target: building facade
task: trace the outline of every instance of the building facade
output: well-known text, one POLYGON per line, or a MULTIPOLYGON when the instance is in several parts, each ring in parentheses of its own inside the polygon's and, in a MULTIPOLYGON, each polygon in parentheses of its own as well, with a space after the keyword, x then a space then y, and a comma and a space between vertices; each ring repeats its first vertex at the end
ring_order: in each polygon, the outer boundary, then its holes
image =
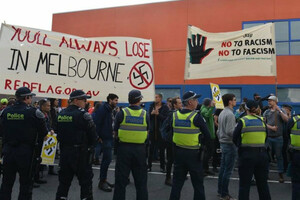
POLYGON ((287 103, 293 106, 296 112, 300 111, 300 0, 263 0, 242 1, 236 0, 180 0, 175 1, 140 5, 72 12, 53 14, 52 30, 65 33, 86 37, 126 36, 152 39, 154 59, 155 81, 157 91, 163 93, 164 97, 180 95, 183 91, 192 90, 202 94, 202 98, 211 97, 209 83, 218 83, 223 93, 230 92, 235 93, 239 102, 245 97, 252 99, 254 93, 258 93, 262 96, 277 92, 280 103, 287 103), (225 32, 234 31, 269 22, 275 23, 277 63, 277 77, 242 77, 218 78, 195 80, 184 80, 184 75, 187 34, 188 25, 196 26, 208 32, 225 32))

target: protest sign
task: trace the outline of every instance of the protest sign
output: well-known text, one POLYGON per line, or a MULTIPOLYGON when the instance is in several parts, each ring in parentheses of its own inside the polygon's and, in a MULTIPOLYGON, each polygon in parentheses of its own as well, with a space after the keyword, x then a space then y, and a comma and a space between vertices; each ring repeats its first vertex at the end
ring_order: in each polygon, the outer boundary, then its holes
POLYGON ((57 145, 57 141, 56 134, 50 135, 52 134, 48 134, 47 136, 47 140, 45 141, 44 141, 41 154, 42 161, 41 164, 48 165, 53 165, 54 163, 56 153, 57 145))
POLYGON ((220 89, 218 84, 210 83, 211 90, 213 99, 215 101, 215 105, 216 109, 224 109, 224 106, 221 93, 220 89))
POLYGON ((14 94, 16 89, 23 86, 29 87, 39 97, 49 97, 67 99, 72 91, 76 89, 81 89, 91 96, 93 101, 104 101, 109 93, 116 93, 119 97, 119 102, 128 102, 128 92, 133 89, 141 90, 144 97, 143 101, 153 101, 154 95, 154 75, 152 45, 151 40, 129 37, 107 37, 85 38, 66 34, 10 25, 2 24, 0 36, 0 94, 14 94))
POLYGON ((254 27, 235 32, 213 33, 206 32, 194 26, 189 26, 188 30, 188 34, 186 55, 185 80, 191 79, 210 78, 244 76, 276 76, 276 57, 274 31, 274 25, 271 23, 254 27))

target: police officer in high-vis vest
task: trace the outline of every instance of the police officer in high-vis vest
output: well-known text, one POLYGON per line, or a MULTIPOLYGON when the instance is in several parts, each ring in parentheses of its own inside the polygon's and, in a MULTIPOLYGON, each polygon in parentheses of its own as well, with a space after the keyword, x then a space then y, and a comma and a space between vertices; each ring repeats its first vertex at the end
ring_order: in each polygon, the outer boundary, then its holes
POLYGON ((47 130, 44 115, 38 110, 36 108, 30 107, 32 100, 32 96, 35 96, 28 87, 22 87, 17 89, 15 94, 17 102, 13 106, 9 106, 3 110, 0 116, 0 133, 3 137, 3 176, 0 194, 0 200, 10 200, 13 187, 17 172, 19 175, 20 187, 18 200, 31 200, 32 198, 33 175, 37 158, 41 155, 36 154, 41 150, 36 148, 39 141, 42 141, 47 134, 47 130))
POLYGON ((140 107, 141 101, 143 97, 139 90, 131 90, 128 95, 129 107, 124 108, 118 113, 116 117, 114 130, 116 131, 119 142, 115 171, 115 188, 113 198, 113 200, 125 200, 125 194, 129 176, 131 170, 133 176, 136 188, 136 200, 148 200, 147 179, 146 150, 145 143, 147 137, 148 129, 148 116, 145 110, 140 107))
POLYGON ((92 185, 93 172, 92 169, 93 151, 96 144, 96 130, 95 125, 90 114, 84 110, 87 99, 92 97, 86 95, 82 90, 76 90, 71 93, 69 98, 70 102, 68 107, 60 112, 57 118, 57 137, 60 144, 60 149, 61 153, 60 157, 59 184, 56 195, 56 200, 63 200, 67 199, 69 189, 74 175, 76 175, 79 181, 79 185, 81 186, 81 200, 93 200, 92 185))
POLYGON ((201 147, 203 147, 205 140, 208 141, 210 135, 205 122, 200 113, 195 110, 198 104, 198 98, 202 95, 198 95, 192 91, 188 91, 183 95, 182 100, 184 106, 182 110, 174 112, 173 115, 172 125, 173 131, 173 141, 175 145, 174 150, 174 168, 173 181, 172 188, 169 200, 179 200, 180 198, 181 190, 186 179, 187 173, 189 172, 191 176, 191 180, 194 188, 194 200, 205 200, 205 195, 203 181, 203 173, 201 155, 201 147))
POLYGON ((248 100, 245 107, 247 111, 247 115, 241 118, 238 123, 234 131, 233 136, 233 140, 234 144, 238 147, 238 165, 240 182, 239 183, 239 200, 249 200, 249 195, 252 177, 254 175, 256 182, 257 187, 260 200, 270 200, 271 198, 267 181, 268 177, 269 161, 268 155, 266 147, 267 129, 262 117, 257 115, 258 103, 253 100, 248 100))
POLYGON ((291 160, 291 173, 292 179, 291 177, 292 183, 292 200, 299 200, 300 198, 300 115, 296 115, 289 121, 288 126, 288 133, 290 137, 290 149, 289 149, 291 160))

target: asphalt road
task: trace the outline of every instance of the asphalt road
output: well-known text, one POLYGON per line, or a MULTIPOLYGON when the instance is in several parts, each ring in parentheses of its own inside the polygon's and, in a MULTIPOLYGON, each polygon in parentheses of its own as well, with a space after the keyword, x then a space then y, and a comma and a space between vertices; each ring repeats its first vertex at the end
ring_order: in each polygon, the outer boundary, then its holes
MULTIPOLYGON (((171 191, 171 187, 164 185, 165 175, 159 172, 159 164, 155 162, 151 172, 148 175, 148 185, 149 199, 160 200, 167 200, 171 191)), ((278 175, 275 169, 276 167, 272 165, 269 176, 269 184, 272 200, 287 200, 291 199, 291 185, 290 178, 285 177, 286 181, 282 184, 278 183, 278 175)), ((45 172, 45 177, 43 178, 49 182, 43 185, 39 188, 34 189, 33 194, 33 200, 54 200, 58 184, 58 177, 49 175, 45 172)), ((207 200, 218 200, 217 193, 217 175, 213 176, 205 177, 204 182, 205 192, 207 200)), ((94 166, 93 191, 94 199, 108 200, 112 200, 113 193, 108 193, 97 189, 99 173, 99 166, 94 166)), ((182 190, 181 197, 182 200, 193 200, 193 189, 190 178, 185 183, 182 190)), ((73 180, 72 185, 69 191, 69 200, 75 200, 80 199, 80 189, 76 176, 73 180)), ((230 182, 229 191, 232 196, 236 198, 238 197, 238 176, 236 168, 230 182)), ((131 183, 127 186, 126 199, 131 200, 135 200, 135 189, 132 176, 131 179, 131 183)), ((252 186, 251 189, 250 199, 255 200, 259 200, 256 186, 252 186)), ((110 182, 114 182, 114 161, 110 167, 108 174, 108 179, 110 182)), ((19 183, 18 185, 18 178, 13 190, 12 199, 17 200, 19 183)), ((55 168, 57 171, 57 166, 55 168)))

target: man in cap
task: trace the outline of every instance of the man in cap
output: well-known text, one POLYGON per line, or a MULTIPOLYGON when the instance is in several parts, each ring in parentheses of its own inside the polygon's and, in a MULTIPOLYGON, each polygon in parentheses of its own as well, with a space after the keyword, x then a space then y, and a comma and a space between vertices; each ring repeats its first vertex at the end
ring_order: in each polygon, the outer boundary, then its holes
POLYGON ((114 130, 117 134, 119 141, 116 164, 115 177, 115 188, 113 198, 113 200, 125 200, 125 194, 129 176, 131 170, 133 176, 136 188, 136 200, 148 200, 147 180, 147 176, 146 153, 145 143, 147 136, 148 125, 149 120, 147 114, 145 110, 141 109, 140 105, 143 97, 139 90, 131 90, 128 95, 129 106, 123 109, 118 113, 116 117, 114 130))
POLYGON ((56 195, 56 200, 63 200, 67 199, 69 189, 74 175, 76 175, 79 181, 79 185, 81 186, 81 199, 88 200, 93 200, 92 185, 92 180, 93 176, 92 167, 93 151, 96 144, 96 132, 95 125, 90 114, 84 110, 87 99, 92 98, 86 95, 82 90, 75 90, 70 95, 69 99, 70 103, 68 107, 59 113, 57 120, 57 137, 60 144, 60 151, 61 149, 60 160, 59 183, 56 195))
POLYGON ((0 200, 11 200, 11 194, 17 172, 19 173, 20 179, 20 184, 19 199, 26 200, 32 199, 32 191, 33 181, 32 176, 34 172, 36 158, 40 156, 35 154, 40 150, 35 149, 36 144, 46 136, 47 132, 44 116, 40 111, 35 108, 29 106, 32 101, 32 96, 36 95, 31 92, 29 88, 25 87, 22 87, 17 90, 15 94, 17 101, 13 106, 10 106, 3 110, 0 116, 0 133, 3 137, 3 176, 0 194, 0 200))
POLYGON ((286 121, 287 123, 289 119, 287 115, 284 110, 280 109, 277 104, 278 100, 276 96, 272 95, 268 98, 269 109, 267 109, 263 115, 268 129, 268 145, 275 154, 276 155, 278 171, 279 175, 279 182, 282 183, 284 182, 283 174, 284 172, 283 157, 282 153, 283 143, 283 130, 284 132, 283 126, 286 121))
POLYGON ((204 120, 199 112, 195 111, 197 107, 198 103, 198 98, 202 95, 198 95, 192 91, 188 91, 183 95, 182 100, 184 106, 182 110, 178 110, 173 113, 173 119, 172 123, 173 131, 173 142, 175 143, 174 152, 174 168, 173 181, 172 188, 169 200, 179 200, 180 196, 181 190, 186 179, 186 176, 188 172, 190 173, 192 182, 194 189, 194 199, 201 200, 205 200, 205 195, 203 181, 203 174, 202 170, 203 166, 201 159, 201 151, 200 149, 204 142, 210 139, 210 134, 204 120))

